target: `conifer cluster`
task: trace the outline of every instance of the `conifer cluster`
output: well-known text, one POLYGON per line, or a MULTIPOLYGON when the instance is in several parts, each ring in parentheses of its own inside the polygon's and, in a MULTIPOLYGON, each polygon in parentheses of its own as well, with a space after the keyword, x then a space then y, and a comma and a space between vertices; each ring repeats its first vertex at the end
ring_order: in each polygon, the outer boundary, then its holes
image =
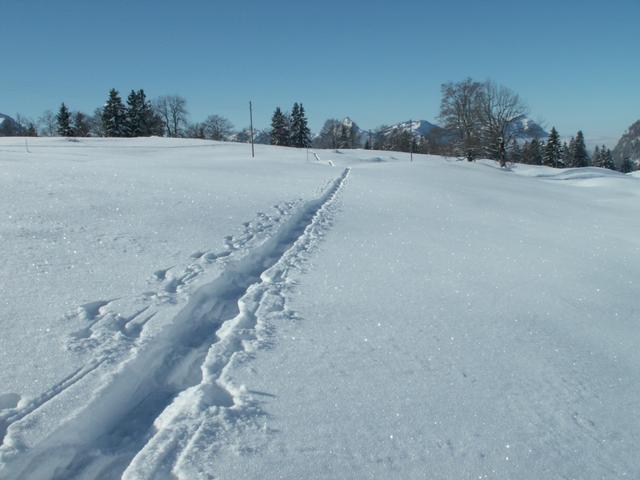
POLYGON ((277 106, 272 117, 270 137, 271 136, 271 145, 290 146, 300 148, 306 148, 311 146, 311 136, 303 105, 296 102, 293 106, 292 111, 290 115, 285 113, 277 106))
POLYGON ((162 119, 155 113, 151 104, 146 98, 145 91, 141 89, 137 91, 132 90, 127 99, 126 108, 119 94, 116 89, 111 89, 107 101, 102 109, 101 120, 105 136, 110 137, 135 137, 157 135, 162 135, 164 129, 162 123, 162 119))

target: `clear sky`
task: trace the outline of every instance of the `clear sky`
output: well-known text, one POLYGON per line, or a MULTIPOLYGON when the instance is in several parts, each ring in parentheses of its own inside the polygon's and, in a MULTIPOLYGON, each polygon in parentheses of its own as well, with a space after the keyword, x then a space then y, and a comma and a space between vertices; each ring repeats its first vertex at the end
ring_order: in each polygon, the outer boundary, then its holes
POLYGON ((556 0, 520 1, 486 0, 430 1, 426 0, 364 1, 247 0, 240 2, 209 0, 0 0, 0 31, 3 41, 0 58, 0 112, 11 115, 18 112, 35 119, 46 109, 56 110, 63 100, 71 109, 91 112, 105 101, 109 88, 117 88, 124 96, 132 89, 144 88, 148 95, 179 94, 186 98, 193 122, 215 113, 226 116, 238 127, 248 126, 247 100, 254 99, 256 127, 265 128, 276 105, 289 110, 294 101, 303 102, 313 130, 318 131, 326 118, 350 116, 363 128, 412 119, 437 120, 441 83, 471 77, 480 80, 490 78, 517 91, 530 107, 531 117, 556 126, 563 136, 582 129, 587 137, 619 137, 630 124, 640 118, 640 0, 556 0))

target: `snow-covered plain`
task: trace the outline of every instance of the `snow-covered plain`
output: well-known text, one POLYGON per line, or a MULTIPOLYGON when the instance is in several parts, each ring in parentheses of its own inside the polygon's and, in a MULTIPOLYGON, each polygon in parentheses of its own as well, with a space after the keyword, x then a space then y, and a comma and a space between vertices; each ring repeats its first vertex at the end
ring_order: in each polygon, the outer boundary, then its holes
POLYGON ((258 146, 253 160, 246 145, 170 139, 104 140, 33 139, 27 153, 23 139, 0 138, 0 238, 2 242, 0 321, 0 479, 380 478, 443 479, 640 478, 640 414, 640 309, 637 295, 640 270, 640 178, 596 169, 560 170, 522 165, 505 172, 489 161, 470 163, 442 158, 374 151, 316 151, 320 161, 303 150, 258 146))

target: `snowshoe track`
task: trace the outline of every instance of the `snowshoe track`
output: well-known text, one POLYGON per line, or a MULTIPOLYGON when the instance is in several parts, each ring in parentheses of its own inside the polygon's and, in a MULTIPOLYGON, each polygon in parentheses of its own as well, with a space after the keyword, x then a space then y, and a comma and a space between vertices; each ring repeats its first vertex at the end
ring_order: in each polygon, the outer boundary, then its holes
POLYGON ((149 305, 125 317, 108 310, 110 302, 101 301, 91 305, 90 326, 74 335, 82 349, 96 349, 97 353, 121 348, 129 353, 125 360, 114 364, 95 355, 99 360, 65 379, 24 409, 10 409, 10 414, 0 419, 4 442, 0 447, 0 476, 23 479, 119 478, 133 472, 131 478, 160 478, 170 476, 173 465, 180 460, 180 449, 175 448, 178 442, 182 445, 198 432, 180 422, 180 416, 193 411, 243 411, 250 402, 246 393, 225 376, 225 369, 240 355, 260 345, 260 316, 283 311, 288 269, 297 268, 330 225, 332 207, 351 170, 345 169, 318 198, 302 205, 280 224, 274 223, 268 239, 237 260, 231 254, 251 241, 256 232, 245 227, 245 238, 239 241, 230 236, 225 239, 226 249, 220 253, 199 252, 194 258, 201 262, 224 261, 224 271, 212 281, 195 290, 186 304, 161 332, 149 339, 142 335, 144 325, 158 313, 158 303, 174 302, 181 289, 199 276, 202 267, 197 265, 176 276, 168 269, 156 272, 155 276, 162 286, 156 294, 145 292, 144 298, 155 298, 156 306, 149 305), (61 393, 98 371, 103 375, 100 387, 88 401, 37 444, 25 445, 20 442, 20 432, 29 428, 30 417, 61 393), (104 323, 116 325, 117 345, 98 335, 104 323))

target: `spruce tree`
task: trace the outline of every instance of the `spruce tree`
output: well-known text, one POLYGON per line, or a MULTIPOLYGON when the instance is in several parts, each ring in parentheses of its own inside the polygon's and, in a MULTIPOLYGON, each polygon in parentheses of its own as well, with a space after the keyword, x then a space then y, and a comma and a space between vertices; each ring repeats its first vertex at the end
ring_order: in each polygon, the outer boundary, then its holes
POLYGON ((603 160, 601 152, 599 146, 596 146, 592 157, 592 165, 595 167, 601 167, 602 169, 603 164, 603 160))
POLYGON ((633 171, 633 163, 629 157, 626 157, 622 160, 620 172, 625 173, 629 173, 633 171))
POLYGON ((530 144, 529 142, 525 140, 522 147, 521 162, 524 164, 531 164, 531 160, 530 151, 531 151, 530 144))
POLYGON ((582 131, 578 131, 575 140, 575 144, 573 156, 573 166, 578 168, 585 167, 589 165, 589 158, 584 140, 584 136, 582 131))
POLYGON ((291 116, 291 141, 289 145, 300 148, 308 148, 311 144, 311 137, 304 111, 303 105, 296 102, 293 106, 291 116))
POLYGON ((529 158, 532 165, 543 165, 543 154, 542 156, 543 148, 540 142, 537 138, 533 138, 529 145, 530 152, 529 153, 529 158))
POLYGON ((57 123, 57 131, 58 135, 65 137, 69 137, 73 136, 73 130, 71 126, 71 114, 69 110, 63 102, 56 117, 57 123))
POLYGON ((569 147, 566 142, 563 142, 563 144, 560 151, 560 155, 559 166, 561 167, 565 167, 568 165, 570 157, 570 151, 569 147))
POLYGON ((572 168, 576 166, 576 162, 575 158, 576 154, 576 141, 575 137, 572 137, 569 142, 567 152, 567 159, 566 166, 568 167, 572 167, 572 168))
POLYGON ((126 110, 116 89, 111 89, 109 93, 108 99, 102 111, 102 120, 105 136, 110 137, 123 137, 127 135, 126 114, 126 110))
POLYGON ((560 141, 559 135, 555 127, 552 127, 550 134, 544 149, 544 164, 550 166, 557 167, 559 162, 561 150, 560 141))
POLYGON ((141 89, 138 93, 132 89, 127 99, 126 116, 126 134, 130 137, 137 137, 142 136, 143 124, 143 115, 144 93, 141 89))
POLYGON ((515 138, 511 144, 508 154, 509 158, 512 163, 523 163, 523 152, 518 142, 515 138))
POLYGON ((296 147, 298 146, 296 141, 297 131, 299 129, 300 115, 299 109, 299 105, 296 101, 292 108, 290 119, 290 145, 296 147))
POLYGON ((277 107, 272 117, 271 130, 271 145, 288 146, 289 144, 290 137, 289 128, 289 123, 285 114, 281 111, 280 107, 277 107))
POLYGON ((601 151, 601 159, 602 167, 608 169, 612 170, 616 170, 615 164, 611 150, 610 150, 603 145, 601 151))
POLYGON ((136 91, 132 90, 127 99, 126 116, 126 135, 130 137, 136 137, 156 135, 163 135, 162 119, 155 113, 151 104, 147 99, 143 89, 136 91))

